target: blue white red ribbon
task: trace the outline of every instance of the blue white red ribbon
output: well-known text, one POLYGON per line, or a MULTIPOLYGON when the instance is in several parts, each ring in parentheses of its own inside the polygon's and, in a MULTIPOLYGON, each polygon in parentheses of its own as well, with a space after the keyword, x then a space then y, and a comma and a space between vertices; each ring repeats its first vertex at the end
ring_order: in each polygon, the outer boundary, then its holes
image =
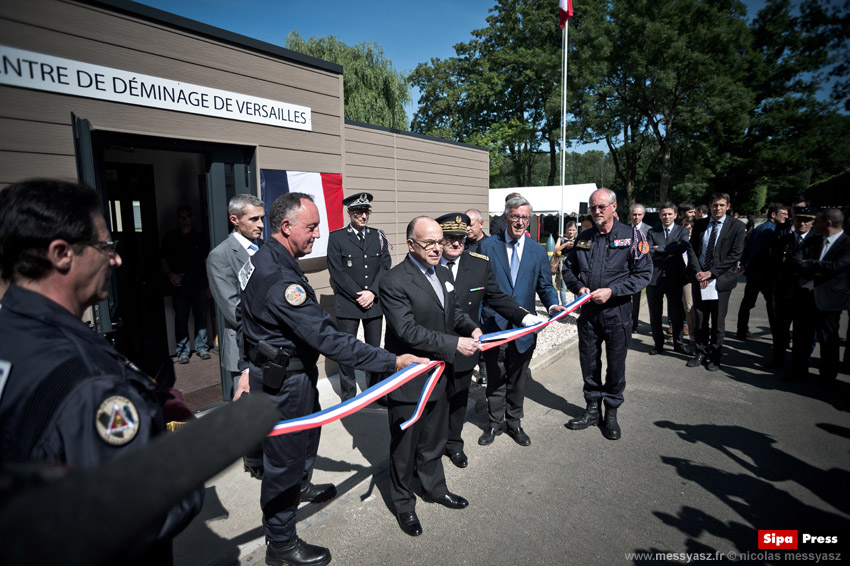
MULTIPOLYGON (((426 364, 413 364, 395 373, 351 399, 324 410, 302 417, 280 421, 267 436, 275 436, 307 430, 325 425, 355 413, 413 379, 429 371, 431 372, 421 393, 416 409, 410 419, 400 425, 403 431, 413 425, 420 417, 430 396, 445 368, 445 363, 441 361, 431 361, 426 364)), ((483 335, 479 339, 483 350, 487 350, 531 333, 539 331, 548 325, 566 316, 591 299, 592 294, 585 294, 571 303, 562 311, 548 320, 526 327, 495 332, 483 335)))

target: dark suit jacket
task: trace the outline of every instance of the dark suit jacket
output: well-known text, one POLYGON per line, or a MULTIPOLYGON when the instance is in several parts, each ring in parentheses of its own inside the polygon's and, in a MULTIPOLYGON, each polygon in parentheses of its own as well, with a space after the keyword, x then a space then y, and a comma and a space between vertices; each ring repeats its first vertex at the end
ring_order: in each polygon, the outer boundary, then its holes
MULTIPOLYGON (((515 325, 521 325, 522 319, 530 312, 521 307, 509 296, 502 292, 492 273, 488 257, 477 253, 464 252, 461 256, 457 269, 457 275, 454 283, 457 303, 460 307, 474 322, 479 323, 481 313, 482 301, 486 298, 487 304, 495 311, 515 325)), ((463 356, 457 357, 454 364, 456 373, 471 370, 478 363, 478 354, 469 357, 463 356)))
MULTIPOLYGON (((233 372, 239 372, 238 366, 241 354, 237 338, 238 325, 236 315, 236 309, 240 300, 238 277, 238 272, 249 259, 250 255, 232 233, 210 252, 207 258, 206 267, 210 290, 217 308, 222 312, 225 320, 225 327, 221 335, 221 363, 226 370, 233 372)), ((257 245, 262 246, 263 240, 258 238, 257 245)))
MULTIPOLYGON (((489 257, 492 272, 501 290, 512 297, 518 304, 530 312, 535 312, 535 293, 539 296, 545 308, 558 304, 558 297, 552 283, 551 269, 545 248, 527 236, 523 236, 525 240, 516 285, 511 284, 510 271, 510 263, 506 249, 506 236, 503 232, 491 236, 481 242, 480 253, 489 257)), ((483 332, 488 333, 513 327, 506 319, 485 303, 482 315, 483 332)), ((514 341, 518 351, 522 354, 536 345, 536 334, 529 334, 514 341)))
POLYGON ((649 285, 656 285, 661 281, 662 275, 672 283, 685 285, 687 271, 683 256, 689 246, 689 238, 688 229, 675 223, 671 228, 670 234, 665 242, 663 225, 656 226, 647 232, 647 241, 650 247, 650 252, 653 264, 653 271, 649 285), (658 245, 658 250, 653 248, 658 245))
POLYGON ((332 232, 329 237, 327 252, 327 263, 331 284, 335 293, 335 315, 340 318, 362 319, 379 317, 383 314, 380 301, 379 290, 380 281, 390 268, 392 263, 388 243, 378 230, 367 226, 366 230, 365 241, 361 243, 355 232, 348 227, 332 232), (357 293, 364 290, 369 290, 376 294, 375 302, 370 309, 364 310, 356 303, 357 293))
POLYGON ((815 303, 818 309, 824 311, 840 311, 850 309, 850 238, 845 233, 841 234, 828 250, 823 260, 819 260, 825 238, 819 235, 809 234, 803 242, 801 253, 804 261, 800 263, 799 272, 805 278, 813 281, 815 303))
MULTIPOLYGON (((720 230, 719 236, 715 245, 712 265, 710 269, 713 279, 717 279, 717 291, 729 291, 737 285, 737 267, 743 251, 746 230, 744 223, 727 215, 720 230)), ((703 235, 709 227, 710 216, 698 220, 694 224, 690 241, 689 258, 689 275, 692 282, 696 283, 696 273, 702 271, 699 261, 702 245, 703 235)))
MULTIPOLYGON (((404 261, 390 270, 382 281, 382 297, 384 314, 386 318, 385 349, 396 354, 410 353, 434 360, 441 360, 451 363, 455 360, 458 335, 469 336, 478 325, 458 307, 450 272, 443 267, 437 266, 436 273, 444 288, 444 307, 440 302, 427 278, 408 255, 404 261)), ((389 394, 393 401, 405 403, 416 403, 428 377, 423 375, 416 378, 389 394)), ((445 379, 440 379, 431 395, 432 401, 445 396, 445 379)))

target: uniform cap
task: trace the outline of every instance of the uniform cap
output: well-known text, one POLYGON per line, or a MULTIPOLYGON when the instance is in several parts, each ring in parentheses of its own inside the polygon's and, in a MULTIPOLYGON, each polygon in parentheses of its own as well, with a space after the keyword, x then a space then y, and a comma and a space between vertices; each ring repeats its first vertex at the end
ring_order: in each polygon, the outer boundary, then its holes
POLYGON ((371 202, 373 199, 373 195, 366 192, 362 192, 350 196, 342 200, 342 204, 348 207, 349 209, 354 208, 366 208, 371 209, 371 202))
POLYGON ((436 218, 436 221, 441 225, 444 235, 467 235, 467 228, 470 223, 470 219, 468 215, 461 213, 449 213, 436 218))
POLYGON ((813 220, 816 216, 817 212, 815 208, 809 207, 794 207, 794 213, 795 217, 799 217, 813 220))

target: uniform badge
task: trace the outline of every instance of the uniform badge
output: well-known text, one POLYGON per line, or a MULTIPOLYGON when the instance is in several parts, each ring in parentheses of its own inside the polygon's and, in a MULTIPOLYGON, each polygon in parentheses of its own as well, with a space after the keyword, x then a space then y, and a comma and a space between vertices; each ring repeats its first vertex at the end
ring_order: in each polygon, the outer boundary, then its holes
POLYGON ((632 239, 620 239, 618 240, 614 240, 612 246, 616 248, 630 247, 632 243, 632 239))
POLYGON ((347 261, 347 267, 351 268, 353 266, 352 261, 353 260, 349 259, 347 261))
POLYGON ((487 261, 489 261, 489 257, 485 255, 474 252, 469 252, 469 253, 471 256, 486 260, 487 261))
POLYGON ((139 429, 139 414, 133 403, 124 396, 111 396, 101 403, 96 414, 96 429, 101 438, 110 445, 121 446, 133 440, 139 429))
POLYGON ((638 245, 638 249, 641 254, 645 255, 649 253, 649 245, 647 241, 641 241, 638 245))
POLYGON ((576 242, 576 247, 580 249, 591 249, 592 243, 592 241, 588 240, 580 240, 576 242))
POLYGON ((302 286, 297 284, 292 284, 285 290, 285 297, 289 305, 298 306, 304 303, 307 297, 306 292, 302 286))

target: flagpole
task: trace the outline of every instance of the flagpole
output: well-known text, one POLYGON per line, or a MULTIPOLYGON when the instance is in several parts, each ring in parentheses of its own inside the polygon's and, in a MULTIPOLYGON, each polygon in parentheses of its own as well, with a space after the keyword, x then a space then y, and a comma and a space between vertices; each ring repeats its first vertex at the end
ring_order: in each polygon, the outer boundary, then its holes
POLYGON ((562 113, 561 128, 562 132, 561 141, 561 186, 559 224, 559 238, 564 232, 563 226, 564 222, 564 202, 565 180, 566 148, 566 115, 567 109, 566 105, 567 99, 567 53, 569 20, 567 20, 563 29, 562 44, 562 113))

